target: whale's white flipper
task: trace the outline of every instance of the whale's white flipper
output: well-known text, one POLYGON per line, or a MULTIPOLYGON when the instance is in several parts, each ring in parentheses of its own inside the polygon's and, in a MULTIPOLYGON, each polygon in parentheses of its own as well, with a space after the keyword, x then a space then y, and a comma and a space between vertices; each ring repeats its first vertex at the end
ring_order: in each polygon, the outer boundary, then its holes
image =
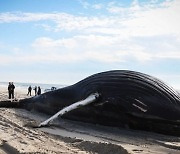
POLYGON ((61 116, 68 112, 78 108, 89 104, 95 101, 99 96, 99 94, 97 93, 93 93, 95 94, 92 94, 85 99, 72 104, 71 105, 66 107, 58 112, 54 115, 48 119, 41 123, 40 123, 38 127, 40 127, 48 125, 48 123, 52 121, 58 117, 59 116, 61 116))

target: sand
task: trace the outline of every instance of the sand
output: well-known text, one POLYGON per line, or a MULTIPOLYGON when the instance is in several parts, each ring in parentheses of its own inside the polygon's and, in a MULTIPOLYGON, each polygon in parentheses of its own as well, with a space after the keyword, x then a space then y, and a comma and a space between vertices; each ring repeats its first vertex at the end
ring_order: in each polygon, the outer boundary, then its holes
MULTIPOLYGON (((63 119, 59 119, 54 121, 49 127, 37 128, 33 128, 28 126, 29 123, 39 123, 50 117, 44 114, 33 111, 29 111, 22 109, 14 109, 0 108, 0 154, 9 153, 15 154, 16 153, 45 153, 49 154, 53 153, 80 154, 89 153, 112 154, 124 154, 131 153, 138 154, 136 153, 151 154, 149 153, 160 154, 168 153, 179 154, 180 152, 180 137, 176 137, 163 135, 150 132, 131 130, 127 130, 119 128, 108 127, 104 126, 96 125, 63 119)), ((16 88, 15 94, 17 99, 21 99, 27 97, 27 89, 16 88)), ((7 100, 7 87, 0 87, 0 101, 7 100)))

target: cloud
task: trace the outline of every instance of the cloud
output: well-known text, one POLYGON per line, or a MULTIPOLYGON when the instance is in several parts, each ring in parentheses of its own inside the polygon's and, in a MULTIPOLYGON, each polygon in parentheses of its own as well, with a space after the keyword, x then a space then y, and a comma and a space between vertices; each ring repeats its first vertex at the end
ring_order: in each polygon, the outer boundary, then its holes
POLYGON ((114 13, 122 18, 127 18, 123 20, 122 20, 120 24, 124 27, 125 27, 126 34, 133 36, 145 36, 164 35, 168 34, 179 35, 180 37, 180 31, 178 27, 180 26, 180 21, 176 19, 180 18, 180 10, 179 5, 180 7, 180 1, 176 0, 173 1, 166 1, 162 3, 152 3, 146 3, 143 5, 139 5, 138 1, 134 1, 130 7, 125 7, 114 5, 116 6, 110 6, 108 9, 109 12, 114 13))
POLYGON ((89 35, 83 36, 85 35, 78 35, 71 38, 55 39, 50 38, 46 37, 37 38, 32 44, 31 48, 29 48, 29 52, 24 53, 20 52, 20 48, 13 48, 15 52, 9 56, 8 54, 1 54, 0 59, 0 63, 3 64, 9 64, 14 63, 25 64, 42 62, 43 63, 71 63, 79 61, 96 61, 105 63, 116 62, 124 62, 123 57, 128 55, 128 52, 122 48, 124 48, 124 44, 123 46, 116 43, 122 41, 118 38, 114 38, 110 36, 105 36, 89 35), (2 57, 2 62, 1 60, 2 57))
POLYGON ((179 31, 180 21, 178 20, 177 20, 180 16, 180 11, 179 7, 180 5, 180 1, 176 1, 173 3, 169 3, 169 7, 165 8, 157 8, 146 11, 139 12, 136 18, 125 21, 123 24, 132 31, 132 34, 138 36, 145 36, 162 35, 171 34, 180 36, 180 29, 179 31))
POLYGON ((6 13, 0 13, 0 23, 4 23, 21 22, 27 22, 48 21, 52 21, 57 24, 56 25, 54 28, 50 28, 50 26, 46 24, 35 24, 37 27, 37 25, 49 30, 52 29, 56 30, 54 31, 59 31, 64 30, 70 32, 68 31, 77 30, 84 30, 88 28, 95 27, 101 27, 109 25, 111 22, 108 18, 104 17, 95 17, 77 16, 65 13, 28 13, 18 12, 12 13, 8 12, 6 13))
POLYGON ((103 8, 103 4, 96 4, 92 5, 92 8, 97 9, 98 9, 98 10, 103 8))
POLYGON ((98 10, 103 8, 105 6, 101 3, 96 3, 92 2, 95 4, 90 3, 85 0, 78 0, 78 2, 84 7, 82 8, 88 9, 89 8, 98 10))
MULTIPOLYGON (((27 13, 19 12, 11 13, 9 12, 0 14, 0 23, 23 22, 34 22, 41 21, 41 25, 44 29, 49 31, 52 30, 56 32, 63 31, 69 32, 74 31, 84 33, 95 33, 110 34, 114 35, 115 33, 121 35, 129 37, 134 36, 145 36, 164 35, 168 34, 172 35, 176 35, 180 36, 180 20, 176 20, 180 18, 180 11, 179 7, 180 5, 180 1, 176 0, 172 1, 167 1, 160 3, 155 2, 157 1, 152 1, 148 3, 138 3, 138 1, 133 1, 130 7, 125 7, 118 5, 115 3, 108 4, 107 9, 110 13, 102 16, 98 15, 98 16, 81 16, 64 13, 27 13), (56 23, 51 26, 42 21, 49 21, 56 23)), ((93 5, 96 9, 102 7, 102 3, 93 5)), ((81 3, 88 3, 85 1, 81 1, 81 3)))
MULTIPOLYGON (((18 57, 17 63, 19 61, 29 62, 36 61, 34 62, 43 61, 65 63, 87 60, 98 61, 106 63, 112 63, 125 62, 130 59, 134 59, 138 62, 144 62, 156 59, 169 58, 180 59, 179 49, 180 49, 179 43, 180 37, 180 21, 178 20, 180 17, 180 10, 179 12, 180 1, 177 0, 171 1, 160 2, 153 0, 147 3, 141 3, 136 0, 132 2, 129 7, 125 7, 116 2, 107 3, 107 14, 94 16, 79 15, 75 15, 64 13, 32 13, 14 12, 0 13, 0 23, 23 22, 34 22, 35 26, 41 26, 46 30, 58 33, 63 31, 64 33, 72 35, 65 38, 60 38, 42 37, 36 38, 29 49, 31 54, 20 54, 24 50, 14 46, 15 55, 18 57), (53 22, 53 25, 49 24, 49 26, 47 21, 53 22), (38 21, 42 21, 40 25, 38 21), (144 42, 147 38, 148 42, 144 42)), ((12 59, 7 57, 9 55, 2 55, 1 61, 9 63, 12 59), (6 59, 8 60, 3 60, 2 58, 6 59)), ((98 9, 105 7, 103 4, 95 4, 91 6, 91 8, 98 9)), ((90 7, 90 4, 85 1, 79 1, 86 8, 90 7)))
POLYGON ((83 7, 83 8, 87 9, 90 5, 86 0, 78 0, 79 2, 83 7))
POLYGON ((155 60, 166 59, 180 59, 180 53, 179 51, 180 47, 179 43, 176 39, 176 37, 169 38, 168 36, 162 36, 162 38, 157 37, 143 38, 123 38, 117 35, 115 36, 108 35, 104 36, 100 35, 78 35, 68 38, 55 39, 48 37, 42 37, 35 39, 31 46, 27 47, 28 51, 24 52, 22 48, 16 47, 8 50, 14 51, 10 54, 0 54, 0 65, 8 65, 13 63, 18 64, 27 64, 44 63, 67 64, 79 62, 91 61, 110 64, 115 63, 127 63, 132 60, 138 63, 151 63, 155 60))
POLYGON ((32 45, 32 50, 36 51, 36 57, 39 57, 40 62, 44 60, 57 63, 70 63, 78 61, 97 61, 105 63, 121 63, 128 62, 130 58, 135 61, 143 63, 149 61, 157 59, 168 59, 166 58, 175 59, 180 59, 178 40, 176 43, 176 38, 168 38, 163 40, 156 38, 157 41, 154 42, 154 37, 145 40, 143 38, 139 39, 135 38, 129 39, 125 39, 118 36, 112 36, 90 35, 77 35, 70 38, 57 39, 47 38, 48 37, 37 38, 32 45), (170 46, 168 40, 171 39, 171 42, 175 42, 175 43, 170 46), (142 40, 144 40, 144 46, 142 44, 142 40), (162 46, 158 46, 159 43, 162 46))
POLYGON ((70 18, 72 16, 65 13, 34 13, 18 12, 7 12, 5 13, 0 13, 0 23, 4 23, 19 22, 33 22, 46 20, 50 20, 54 21, 58 20, 65 19, 68 17, 70 18))

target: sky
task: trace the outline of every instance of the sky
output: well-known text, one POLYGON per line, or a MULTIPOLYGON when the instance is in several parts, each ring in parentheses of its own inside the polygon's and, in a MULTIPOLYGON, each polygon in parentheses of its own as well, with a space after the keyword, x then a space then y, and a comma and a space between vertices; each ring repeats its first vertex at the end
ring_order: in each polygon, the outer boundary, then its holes
POLYGON ((31 83, 48 83, 68 85, 73 84, 93 74, 105 71, 114 70, 132 70, 148 74, 158 78, 176 89, 180 89, 180 0, 88 0, 0 0, 0 81, 26 82, 31 83))

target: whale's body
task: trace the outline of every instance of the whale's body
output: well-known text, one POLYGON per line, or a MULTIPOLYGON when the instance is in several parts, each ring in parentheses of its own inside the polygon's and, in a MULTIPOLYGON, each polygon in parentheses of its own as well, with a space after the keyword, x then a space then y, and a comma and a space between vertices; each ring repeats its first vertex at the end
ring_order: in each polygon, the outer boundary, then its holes
POLYGON ((124 70, 114 70, 116 71, 111 71, 99 73, 91 76, 73 85, 66 87, 53 91, 48 92, 41 95, 19 101, 19 106, 28 109, 32 109, 49 114, 54 114, 63 108, 72 104, 87 97, 92 93, 96 93, 101 94, 99 98, 96 102, 70 112, 64 115, 64 118, 69 118, 69 119, 106 125, 121 127, 127 127, 137 129, 149 130, 158 132, 163 133, 175 135, 180 135, 180 97, 178 93, 170 87, 158 79, 148 75, 141 73, 132 71, 124 70))

